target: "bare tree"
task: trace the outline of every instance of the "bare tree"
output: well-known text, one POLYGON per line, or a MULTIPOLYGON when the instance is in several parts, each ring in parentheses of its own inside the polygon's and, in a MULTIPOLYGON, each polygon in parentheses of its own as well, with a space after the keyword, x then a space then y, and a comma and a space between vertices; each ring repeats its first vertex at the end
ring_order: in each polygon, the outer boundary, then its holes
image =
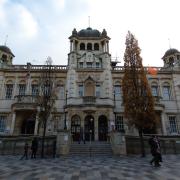
POLYGON ((156 121, 154 107, 154 100, 152 95, 151 90, 148 84, 148 81, 146 77, 146 73, 142 64, 142 59, 140 55, 140 49, 138 45, 138 42, 133 35, 129 32, 128 33, 126 39, 126 49, 124 55, 124 69, 125 71, 122 84, 123 92, 123 101, 125 110, 124 112, 130 126, 135 126, 138 130, 140 139, 141 147, 141 151, 143 158, 145 155, 143 136, 143 131, 146 129, 152 129, 155 127, 156 121))
POLYGON ((38 103, 40 107, 40 123, 42 124, 43 128, 42 143, 41 156, 43 159, 44 155, 44 146, 46 131, 48 118, 50 117, 52 111, 56 110, 55 109, 54 105, 56 97, 55 90, 55 86, 54 82, 55 78, 55 75, 52 68, 52 61, 50 57, 48 57, 43 67, 42 72, 40 78, 40 89, 41 91, 38 99, 38 103))

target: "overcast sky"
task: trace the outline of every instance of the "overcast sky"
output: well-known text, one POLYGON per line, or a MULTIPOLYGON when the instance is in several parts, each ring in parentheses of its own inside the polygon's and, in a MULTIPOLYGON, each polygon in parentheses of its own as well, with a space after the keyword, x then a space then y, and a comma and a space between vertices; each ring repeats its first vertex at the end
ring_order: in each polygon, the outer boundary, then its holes
POLYGON ((8 35, 7 45, 15 55, 14 64, 25 64, 30 61, 33 64, 44 64, 46 57, 51 56, 54 64, 63 65, 67 65, 67 55, 69 52, 69 40, 68 38, 71 34, 74 27, 78 31, 88 27, 88 16, 90 16, 90 26, 94 29, 101 31, 105 28, 107 31, 108 35, 111 39, 110 44, 110 52, 113 57, 119 57, 120 65, 123 65, 123 56, 125 49, 125 39, 128 29, 132 32, 138 40, 144 65, 157 66, 162 66, 163 63, 161 58, 169 47, 180 50, 180 0, 0 0, 0 44, 5 44, 6 35, 8 35))

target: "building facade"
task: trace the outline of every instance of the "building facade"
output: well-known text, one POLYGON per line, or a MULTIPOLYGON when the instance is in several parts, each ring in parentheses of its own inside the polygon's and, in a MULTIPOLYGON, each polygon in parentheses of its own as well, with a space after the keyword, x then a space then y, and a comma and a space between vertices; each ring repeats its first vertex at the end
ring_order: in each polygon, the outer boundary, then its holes
MULTIPOLYGON (((67 66, 57 65, 53 65, 52 67, 55 74, 54 87, 56 87, 56 93, 57 97, 55 103, 56 110, 52 112, 47 122, 47 134, 56 134, 59 129, 67 128, 71 133, 72 139, 76 142, 79 138, 80 130, 83 129, 84 135, 86 140, 106 141, 108 137, 108 133, 113 129, 128 134, 137 134, 136 130, 128 126, 123 114, 124 109, 122 101, 122 81, 124 70, 122 66, 117 66, 117 62, 112 60, 109 50, 109 38, 105 29, 101 32, 88 27, 77 32, 75 28, 72 32, 72 34, 69 38, 70 42, 70 51, 68 55, 68 62, 67 66)), ((36 96, 41 95, 40 85, 40 76, 44 65, 33 65, 29 63, 25 65, 13 65, 13 59, 14 55, 10 49, 6 46, 0 46, 0 133, 6 135, 14 135, 29 134, 42 135, 42 125, 39 118, 40 108, 36 100, 36 96)), ((176 135, 180 133, 180 52, 175 49, 168 49, 162 58, 164 63, 164 67, 155 67, 158 71, 156 75, 148 74, 150 68, 146 67, 147 76, 155 101, 155 108, 156 114, 159 119, 160 123, 157 128, 158 134, 171 135, 176 135)))

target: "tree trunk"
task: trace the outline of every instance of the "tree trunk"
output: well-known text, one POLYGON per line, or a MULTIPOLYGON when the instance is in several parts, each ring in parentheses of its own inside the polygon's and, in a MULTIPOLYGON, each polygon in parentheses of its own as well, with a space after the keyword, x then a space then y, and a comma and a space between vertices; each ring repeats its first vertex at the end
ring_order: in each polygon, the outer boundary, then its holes
POLYGON ((44 144, 45 140, 46 128, 46 121, 45 119, 43 131, 42 141, 42 145, 41 154, 41 158, 44 158, 44 144))
POLYGON ((139 130, 139 135, 141 148, 141 153, 142 157, 145 157, 145 149, 144 145, 143 132, 141 127, 139 130))

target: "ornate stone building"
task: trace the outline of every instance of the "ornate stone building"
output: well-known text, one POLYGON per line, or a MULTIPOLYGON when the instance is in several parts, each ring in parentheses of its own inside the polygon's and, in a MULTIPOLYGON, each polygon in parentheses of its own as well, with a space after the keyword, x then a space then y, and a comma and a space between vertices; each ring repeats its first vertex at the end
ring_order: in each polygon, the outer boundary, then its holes
MULTIPOLYGON (((107 134, 114 128, 118 131, 124 132, 127 134, 133 134, 137 133, 134 129, 127 126, 126 121, 123 115, 122 92, 121 84, 124 71, 123 67, 117 66, 117 62, 111 60, 111 56, 109 52, 109 38, 105 29, 101 32, 90 27, 77 32, 75 28, 69 38, 70 42, 70 51, 68 55, 68 66, 53 65, 53 70, 56 75, 54 83, 57 97, 55 102, 56 110, 51 115, 47 123, 47 134, 56 134, 57 130, 67 128, 71 133, 73 141, 79 139, 80 128, 84 130, 85 139, 90 141, 90 133, 92 140, 104 141, 107 140, 107 134)), ((10 49, 6 46, 0 46, 0 133, 13 135, 26 134, 41 134, 41 124, 39 118, 40 109, 35 97, 41 93, 39 85, 40 77, 43 65, 33 65, 29 63, 26 65, 13 65, 13 59, 14 55, 10 49)), ((180 116, 180 52, 175 49, 168 49, 162 58, 164 65, 163 67, 156 67, 158 71, 157 75, 146 74, 152 89, 152 93, 155 99, 155 109, 161 123, 157 129, 159 134, 170 135, 179 134, 180 116)), ((149 68, 145 67, 147 72, 149 68)))

